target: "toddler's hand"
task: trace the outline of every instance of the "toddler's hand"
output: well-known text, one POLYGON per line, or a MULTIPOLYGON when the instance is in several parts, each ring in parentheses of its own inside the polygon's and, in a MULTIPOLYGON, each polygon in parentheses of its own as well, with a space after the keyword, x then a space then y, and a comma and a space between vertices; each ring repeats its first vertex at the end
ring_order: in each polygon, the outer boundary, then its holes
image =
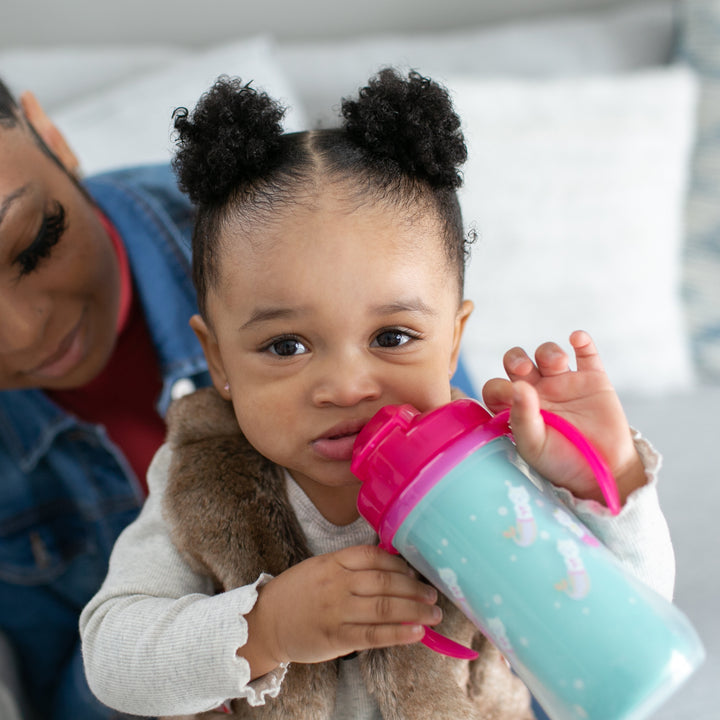
POLYGON ((569 337, 576 357, 577 371, 570 370, 567 355, 556 343, 546 343, 537 348, 534 363, 521 348, 513 348, 504 355, 504 364, 509 380, 493 379, 483 387, 483 400, 491 411, 496 412, 510 407, 513 433, 519 453, 535 469, 558 486, 566 487, 577 497, 603 501, 602 494, 588 465, 576 448, 560 434, 545 425, 539 411, 541 407, 565 418, 581 431, 607 461, 618 485, 621 502, 635 489, 645 483, 643 467, 633 444, 628 423, 618 397, 607 376, 592 339, 584 331, 576 331, 569 337))
MULTIPOLYGON (((254 678, 283 662, 313 663, 336 658, 357 650, 418 642, 424 635, 423 625, 435 625, 441 621, 441 611, 434 605, 438 596, 435 589, 417 580, 403 559, 370 545, 349 547, 340 551, 310 558, 282 573, 260 589, 256 606, 248 616, 250 655, 259 648, 265 660, 248 658, 254 678)), ((244 647, 239 653, 247 657, 244 647)))

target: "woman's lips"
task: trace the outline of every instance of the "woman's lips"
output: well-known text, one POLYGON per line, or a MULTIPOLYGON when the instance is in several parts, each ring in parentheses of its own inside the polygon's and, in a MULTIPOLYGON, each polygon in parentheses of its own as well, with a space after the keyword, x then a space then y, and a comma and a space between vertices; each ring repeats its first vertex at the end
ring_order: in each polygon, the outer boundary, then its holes
POLYGON ((85 345, 82 330, 82 317, 75 327, 63 339, 57 349, 39 365, 32 369, 29 374, 39 377, 56 379, 65 376, 81 362, 85 353, 85 345))
POLYGON ((341 423, 335 426, 311 443, 314 451, 325 459, 339 461, 351 461, 354 444, 358 434, 367 422, 366 420, 341 423))

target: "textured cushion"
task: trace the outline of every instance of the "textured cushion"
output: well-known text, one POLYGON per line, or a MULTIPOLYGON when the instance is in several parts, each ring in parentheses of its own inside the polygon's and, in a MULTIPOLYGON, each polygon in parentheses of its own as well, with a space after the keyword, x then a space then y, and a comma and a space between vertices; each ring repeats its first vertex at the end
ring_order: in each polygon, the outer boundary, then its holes
POLYGON ((490 24, 445 32, 362 35, 339 40, 320 40, 283 43, 278 47, 278 59, 291 81, 311 122, 326 125, 337 125, 340 97, 352 95, 381 67, 392 65, 404 69, 412 67, 440 82, 459 73, 476 76, 547 77, 621 72, 666 63, 672 53, 672 2, 668 0, 652 0, 652 2, 632 2, 591 12, 560 13, 540 19, 523 19, 494 25, 490 24))
POLYGON ((88 43, 89 45, 23 46, 0 50, 0 76, 16 95, 26 90, 32 90, 51 117, 64 106, 96 93, 106 91, 112 86, 177 62, 181 62, 199 53, 191 50, 155 44, 134 46, 124 45, 102 46, 88 43))
POLYGON ((720 0, 691 0, 680 3, 679 54, 698 75, 700 85, 697 138, 691 173, 691 184, 687 210, 687 231, 685 269, 685 295, 693 352, 699 376, 706 381, 720 381, 720 0))
POLYGON ((461 199, 466 226, 474 226, 478 236, 467 276, 466 295, 477 304, 464 338, 464 362, 477 388, 491 377, 504 374, 500 358, 508 348, 519 344, 532 354, 538 343, 552 339, 567 346, 568 335, 577 328, 587 329, 595 338, 613 382, 622 391, 653 394, 691 386, 693 376, 680 296, 682 228, 689 159, 694 135, 695 82, 692 73, 679 67, 621 75, 536 81, 460 78, 449 81, 470 147, 461 199))
POLYGON ((298 130, 306 126, 305 120, 286 77, 275 61, 273 41, 265 37, 259 36, 223 46, 213 51, 194 53, 181 61, 169 63, 149 72, 139 73, 128 80, 110 85, 106 90, 94 93, 85 99, 64 106, 53 113, 54 120, 70 140, 79 157, 84 171, 89 174, 117 167, 170 160, 173 149, 171 134, 173 110, 180 105, 192 108, 220 74, 241 77, 293 108, 285 118, 285 128, 298 130))

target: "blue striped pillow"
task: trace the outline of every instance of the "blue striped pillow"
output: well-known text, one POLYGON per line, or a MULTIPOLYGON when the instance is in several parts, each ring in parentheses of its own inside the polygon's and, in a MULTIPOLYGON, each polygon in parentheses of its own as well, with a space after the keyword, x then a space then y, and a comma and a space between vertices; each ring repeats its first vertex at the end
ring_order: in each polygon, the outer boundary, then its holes
POLYGON ((720 382, 720 0, 689 0, 677 4, 679 14, 678 59, 688 64, 695 72, 699 81, 699 102, 697 110, 697 130, 695 150, 692 161, 687 209, 687 231, 684 264, 684 289, 688 326, 698 379, 711 382, 720 382))

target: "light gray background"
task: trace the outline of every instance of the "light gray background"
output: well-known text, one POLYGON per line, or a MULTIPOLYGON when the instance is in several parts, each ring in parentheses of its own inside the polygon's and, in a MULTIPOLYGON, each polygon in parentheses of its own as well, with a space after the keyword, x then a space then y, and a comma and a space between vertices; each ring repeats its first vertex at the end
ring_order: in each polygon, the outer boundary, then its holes
POLYGON ((486 22, 495 22, 519 16, 529 18, 561 10, 583 10, 623 5, 621 0, 292 0, 137 0, 2 0, 2 17, 0 23, 0 50, 19 45, 70 44, 77 42, 117 43, 159 41, 200 46, 254 33, 268 32, 281 39, 294 38, 341 37, 363 32, 388 31, 444 30, 486 22))
MULTIPOLYGON (((526 20, 565 11, 584 11, 626 5, 622 0, 364 0, 355 3, 344 0, 284 0, 248 2, 244 0, 0 0, 0 51, 20 47, 31 47, 157 43, 204 47, 240 37, 266 32, 281 40, 324 39, 379 32, 451 30, 514 19, 526 20)), ((674 698, 653 715, 653 720, 713 720, 720 717, 715 698, 720 677, 720 570, 718 534, 720 511, 720 473, 715 455, 720 435, 720 387, 707 387, 684 396, 645 398, 624 397, 629 420, 649 437, 665 456, 660 493, 674 540, 678 566, 676 601, 696 625, 709 653, 705 665, 674 698)))

